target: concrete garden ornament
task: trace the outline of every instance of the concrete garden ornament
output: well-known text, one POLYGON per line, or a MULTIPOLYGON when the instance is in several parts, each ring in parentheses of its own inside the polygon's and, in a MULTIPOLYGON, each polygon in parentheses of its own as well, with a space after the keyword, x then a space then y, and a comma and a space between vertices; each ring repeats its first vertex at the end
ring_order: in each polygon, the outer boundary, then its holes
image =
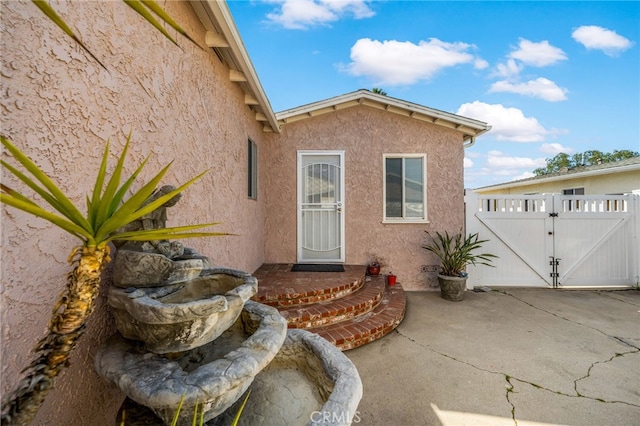
POLYGON ((465 271, 466 266, 470 264, 477 264, 491 266, 492 259, 498 257, 492 254, 476 254, 476 252, 486 240, 479 240, 477 233, 465 237, 460 233, 449 235, 447 231, 443 234, 436 232, 434 236, 425 230, 431 241, 422 247, 434 254, 441 260, 441 270, 438 276, 442 297, 447 300, 454 301, 459 301, 463 300, 466 288, 467 274, 465 271))
MULTIPOLYGON (((259 425, 266 417, 271 425, 309 424, 311 413, 318 411, 355 413, 362 394, 362 384, 353 364, 335 347, 320 337, 304 330, 287 330, 287 322, 276 309, 249 300, 257 291, 258 281, 248 273, 226 268, 212 267, 209 260, 191 249, 165 241, 124 243, 117 251, 114 263, 114 284, 109 290, 108 299, 120 334, 109 339, 96 354, 95 368, 101 376, 119 386, 133 404, 149 408, 146 414, 169 425, 176 417, 180 425, 191 424, 193 413, 199 406, 207 425, 230 424, 229 417, 240 411, 236 405, 248 401, 241 414, 242 424, 259 425), (291 383, 296 383, 297 400, 290 401, 291 383), (251 394, 248 400, 242 397, 250 388, 251 394)), ((166 208, 174 204, 164 206, 129 227, 162 227, 166 221, 166 208)), ((154 421, 147 416, 135 420, 154 421)))

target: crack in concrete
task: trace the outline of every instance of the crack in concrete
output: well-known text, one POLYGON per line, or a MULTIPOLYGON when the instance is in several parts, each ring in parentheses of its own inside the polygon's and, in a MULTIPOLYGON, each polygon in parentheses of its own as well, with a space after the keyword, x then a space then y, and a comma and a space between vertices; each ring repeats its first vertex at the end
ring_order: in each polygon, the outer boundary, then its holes
POLYGON ((505 375, 505 378, 508 384, 507 388, 506 389, 506 398, 507 402, 511 405, 512 409, 511 410, 512 418, 514 422, 515 426, 517 426, 518 422, 515 414, 516 408, 514 404, 510 399, 510 393, 514 393, 515 392, 513 384, 511 382, 511 378, 509 375, 505 375))
POLYGON ((505 295, 511 297, 528 306, 539 311, 546 313, 555 317, 563 320, 589 329, 597 332, 607 337, 615 340, 626 346, 632 347, 640 350, 640 347, 637 346, 627 341, 628 340, 632 340, 624 337, 616 336, 611 335, 599 329, 582 323, 563 316, 559 314, 546 310, 526 301, 523 300, 513 294, 509 293, 505 290, 499 289, 492 290, 505 295))
MULTIPOLYGON (((612 297, 612 292, 610 291, 596 291, 595 293, 600 296, 603 297, 607 297, 616 301, 630 305, 636 307, 634 306, 639 306, 637 304, 624 299, 621 299, 616 297, 612 297)), ((615 293, 631 291, 636 291, 640 290, 640 288, 632 288, 634 289, 622 290, 616 290, 615 293)))
MULTIPOLYGON (((508 404, 512 407, 511 410, 512 418, 514 421, 515 426, 517 426, 517 421, 515 413, 515 405, 511 402, 509 397, 510 393, 514 392, 514 387, 511 381, 512 377, 510 375, 503 373, 486 369, 465 361, 456 358, 452 356, 434 349, 427 345, 421 344, 409 336, 402 333, 396 328, 394 331, 399 335, 404 338, 425 349, 438 355, 469 366, 477 370, 491 374, 503 376, 506 380, 508 384, 505 397, 508 404)), ((519 381, 524 382, 523 380, 515 379, 519 381)))
POLYGON ((590 365, 587 371, 587 374, 579 378, 574 381, 574 389, 577 396, 596 400, 601 402, 610 403, 619 403, 628 405, 636 407, 640 407, 640 405, 630 403, 623 401, 606 401, 600 398, 591 397, 581 394, 578 388, 578 382, 586 379, 590 377, 591 372, 594 367, 599 364, 604 364, 608 363, 617 358, 622 357, 626 355, 633 354, 640 352, 640 350, 635 350, 622 353, 617 353, 606 360, 602 361, 596 361, 590 365))
POLYGON ((577 388, 578 382, 589 377, 593 368, 598 364, 607 363, 618 357, 640 352, 640 347, 630 341, 632 339, 623 337, 611 335, 599 329, 565 317, 541 308, 523 300, 505 290, 494 290, 511 297, 532 308, 566 321, 589 329, 597 332, 607 337, 616 341, 624 346, 636 349, 634 350, 615 354, 610 358, 606 360, 593 362, 589 367, 586 375, 574 381, 574 388, 576 395, 565 394, 561 392, 556 392, 559 394, 572 397, 581 397, 605 403, 620 403, 635 407, 640 407, 640 404, 634 404, 623 401, 612 400, 608 401, 601 398, 587 396, 580 393, 577 388))
POLYGON ((618 357, 640 352, 640 349, 621 338, 614 336, 610 336, 602 331, 571 320, 532 305, 518 298, 503 291, 497 290, 512 297, 534 308, 571 322, 590 328, 618 341, 627 346, 635 348, 636 350, 621 353, 617 353, 607 360, 603 361, 596 361, 590 366, 586 375, 574 381, 575 396, 561 391, 551 389, 529 381, 512 376, 503 372, 489 370, 439 351, 427 345, 421 343, 401 332, 397 327, 394 331, 400 336, 427 350, 438 355, 468 366, 482 372, 503 376, 508 384, 505 395, 507 403, 512 407, 511 411, 515 426, 519 425, 518 424, 515 405, 510 398, 510 394, 515 393, 515 385, 511 382, 514 381, 529 385, 537 389, 552 393, 558 395, 573 398, 583 398, 604 403, 618 403, 640 408, 640 404, 634 404, 624 401, 611 400, 610 401, 600 398, 583 395, 577 390, 577 382, 588 378, 593 367, 598 364, 609 362, 618 357))

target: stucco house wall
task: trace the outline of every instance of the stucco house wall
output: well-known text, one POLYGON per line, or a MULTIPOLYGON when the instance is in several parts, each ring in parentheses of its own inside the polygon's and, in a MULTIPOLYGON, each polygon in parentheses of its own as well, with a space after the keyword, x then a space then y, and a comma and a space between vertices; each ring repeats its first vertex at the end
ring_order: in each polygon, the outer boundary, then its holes
MULTIPOLYGON (((39 11, 30 1, 2 1, 1 24, 1 54, 2 132, 52 176, 81 209, 93 182, 107 138, 114 156, 122 151, 128 132, 132 131, 132 142, 125 169, 131 173, 147 154, 151 158, 138 181, 138 187, 171 161, 175 161, 162 184, 182 183, 206 169, 210 172, 184 193, 181 202, 168 211, 170 226, 194 223, 223 222, 213 230, 232 232, 237 236, 184 241, 219 264, 253 272, 263 261, 265 207, 261 191, 257 201, 247 199, 247 137, 251 138, 263 153, 264 133, 244 101, 244 92, 228 78, 229 70, 209 48, 200 48, 176 34, 180 48, 173 45, 123 2, 56 2, 52 4, 109 70, 103 69, 39 11)), ((14 388, 22 370, 32 359, 31 349, 44 334, 53 306, 65 283, 65 275, 71 270, 66 258, 79 241, 44 222, 2 204, 1 211, 2 240, 1 389, 3 395, 14 388)), ((103 294, 71 359, 71 366, 60 375, 33 425, 52 425, 112 424, 124 395, 93 372, 93 356, 99 344, 115 332, 103 294)), ((162 6, 204 47, 205 31, 189 2, 162 2, 162 6)), ((10 176, 3 173, 2 184, 19 187, 10 176)))
POLYGON ((437 261, 421 246, 427 230, 456 232, 462 229, 464 220, 463 193, 463 146, 462 135, 456 131, 363 105, 339 110, 284 125, 278 135, 268 135, 264 155, 262 182, 267 209, 265 259, 266 263, 295 263, 297 259, 296 221, 297 195, 297 150, 345 150, 345 202, 346 264, 366 264, 368 254, 375 254, 383 258, 387 265, 382 273, 394 272, 406 290, 421 290, 437 285, 436 272, 422 272, 422 265, 436 265, 437 261), (427 216, 430 223, 412 224, 383 224, 383 153, 427 153, 427 216))

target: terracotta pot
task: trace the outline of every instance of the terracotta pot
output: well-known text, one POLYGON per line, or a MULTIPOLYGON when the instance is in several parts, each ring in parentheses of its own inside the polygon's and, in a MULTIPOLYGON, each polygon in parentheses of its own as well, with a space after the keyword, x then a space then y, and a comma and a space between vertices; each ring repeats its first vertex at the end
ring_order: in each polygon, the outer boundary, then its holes
POLYGON ((379 275, 380 273, 380 266, 378 265, 369 265, 367 269, 368 274, 371 275, 379 275))
POLYGON ((466 289, 466 285, 467 277, 455 277, 438 274, 438 279, 441 291, 441 295, 445 300, 454 301, 461 301, 464 297, 464 293, 466 289))

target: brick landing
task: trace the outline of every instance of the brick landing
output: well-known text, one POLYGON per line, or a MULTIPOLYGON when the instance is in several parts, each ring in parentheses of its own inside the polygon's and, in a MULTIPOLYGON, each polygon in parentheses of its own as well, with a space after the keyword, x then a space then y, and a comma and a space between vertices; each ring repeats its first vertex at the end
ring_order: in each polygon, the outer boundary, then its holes
POLYGON ((406 307, 406 296, 400 284, 393 286, 386 285, 384 276, 369 277, 365 275, 366 267, 359 265, 345 265, 345 272, 328 272, 324 273, 302 272, 290 272, 292 264, 264 264, 253 275, 259 280, 258 292, 253 299, 262 303, 276 307, 287 320, 290 328, 303 328, 321 335, 342 350, 353 349, 380 338, 396 328, 403 319, 406 307))

